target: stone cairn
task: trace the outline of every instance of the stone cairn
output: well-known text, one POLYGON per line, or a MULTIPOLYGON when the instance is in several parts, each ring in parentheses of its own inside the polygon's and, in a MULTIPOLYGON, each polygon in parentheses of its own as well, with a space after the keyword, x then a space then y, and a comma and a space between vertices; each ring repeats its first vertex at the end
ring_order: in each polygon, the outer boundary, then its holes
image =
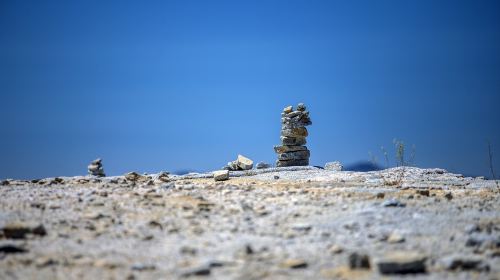
POLYGON ((295 111, 291 105, 283 109, 281 121, 282 125, 281 132, 281 145, 273 148, 278 155, 278 159, 276 162, 276 167, 299 166, 305 166, 309 165, 310 152, 305 145, 308 132, 305 126, 311 125, 312 123, 309 116, 309 113, 303 103, 299 103, 295 111))
POLYGON ((102 160, 99 158, 90 163, 88 166, 88 173, 93 176, 101 177, 105 177, 105 175, 102 164, 102 160))

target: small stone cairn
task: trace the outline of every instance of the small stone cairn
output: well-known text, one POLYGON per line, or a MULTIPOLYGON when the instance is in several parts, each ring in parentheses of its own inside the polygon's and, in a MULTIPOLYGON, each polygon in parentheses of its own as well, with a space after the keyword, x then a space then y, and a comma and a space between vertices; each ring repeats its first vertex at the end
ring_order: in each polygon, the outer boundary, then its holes
POLYGON ((276 162, 276 167, 299 166, 305 166, 309 165, 310 152, 305 145, 308 134, 306 127, 307 126, 312 124, 307 110, 306 112, 306 107, 303 103, 299 103, 295 111, 292 106, 285 107, 281 115, 281 121, 282 125, 281 132, 281 145, 273 148, 278 155, 278 159, 276 162))
POLYGON ((99 158, 90 163, 88 166, 88 173, 93 176, 101 177, 105 177, 105 175, 102 164, 102 160, 99 158))

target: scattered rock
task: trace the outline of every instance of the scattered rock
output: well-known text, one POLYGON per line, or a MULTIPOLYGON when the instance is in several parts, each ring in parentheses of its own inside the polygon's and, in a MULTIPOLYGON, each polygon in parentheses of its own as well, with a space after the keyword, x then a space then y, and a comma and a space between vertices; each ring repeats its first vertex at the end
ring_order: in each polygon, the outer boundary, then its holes
POLYGON ((260 162, 256 165, 256 169, 264 169, 273 167, 270 165, 272 164, 269 164, 264 162, 260 162))
POLYGON ((6 225, 1 229, 5 237, 11 239, 22 239, 26 238, 27 234, 31 234, 35 235, 42 236, 46 235, 46 231, 43 225, 39 224, 41 225, 34 226, 24 223, 12 223, 6 225))
POLYGON ((156 268, 154 264, 149 264, 135 263, 137 264, 133 264, 131 268, 132 270, 141 271, 151 270, 155 270, 156 268))
POLYGON ((420 195, 429 197, 430 195, 430 191, 428 190, 417 190, 416 193, 420 195))
POLYGON ((452 200, 453 198, 453 196, 451 192, 447 192, 449 193, 446 193, 444 197, 448 200, 452 200))
POLYGON ((381 199, 383 199, 385 197, 385 193, 381 192, 380 192, 376 194, 376 198, 381 199))
POLYGON ((3 244, 5 245, 0 245, 0 253, 7 254, 25 253, 28 251, 25 249, 16 245, 10 244, 3 244))
POLYGON ((342 171, 343 167, 343 166, 339 161, 335 161, 333 162, 327 162, 324 167, 325 170, 338 171, 342 171))
POLYGON ((214 180, 217 181, 221 181, 228 180, 229 178, 229 170, 218 170, 220 171, 215 171, 213 172, 214 180))
POLYGON ((237 163, 238 167, 242 170, 249 170, 253 168, 253 161, 248 158, 241 155, 238 155, 237 159, 237 163))
POLYGON ((379 270, 381 274, 407 274, 426 273, 426 264, 425 266, 426 257, 418 252, 397 251, 387 253, 384 257, 376 262, 379 270))
POLYGON ((365 254, 360 254, 355 252, 350 254, 348 260, 350 269, 369 269, 370 267, 370 263, 369 256, 365 254))
POLYGON ((45 256, 43 256, 36 259, 35 264, 38 268, 41 268, 49 266, 58 264, 58 261, 54 259, 51 257, 45 256))
POLYGON ((474 256, 453 255, 443 258, 441 261, 444 267, 448 270, 464 270, 485 271, 489 271, 490 269, 489 265, 485 262, 482 258, 474 256))
POLYGON ((343 248, 340 246, 335 244, 333 245, 329 248, 329 251, 334 254, 339 254, 343 252, 343 248))
POLYGON ((407 205, 394 198, 391 198, 391 199, 384 201, 381 205, 384 207, 404 207, 407 205))
POLYGON ((208 265, 203 265, 201 266, 188 269, 181 273, 181 276, 184 277, 203 276, 207 276, 211 274, 211 267, 208 265))
POLYGON ((466 241, 466 246, 469 247, 476 247, 483 246, 483 248, 490 248, 492 249, 496 248, 500 248, 500 236, 496 237, 491 235, 485 234, 477 234, 470 236, 466 241))
POLYGON ((131 181, 135 181, 139 179, 142 175, 141 175, 136 172, 130 172, 124 175, 126 176, 124 176, 127 180, 131 181))
POLYGON ((169 172, 161 171, 163 172, 161 172, 157 175, 156 180, 157 180, 164 183, 170 182, 169 174, 170 176, 169 172))
POLYGON ((394 232, 390 234, 387 239, 387 242, 392 243, 401 243, 405 241, 405 237, 402 235, 396 232, 394 232))
POLYGON ((471 224, 469 225, 465 228, 465 232, 468 234, 471 234, 476 232, 480 232, 480 227, 477 225, 475 224, 471 224))
POLYGON ((301 259, 287 259, 282 264, 281 263, 282 267, 293 269, 298 269, 307 268, 308 264, 305 260, 301 259))
POLYGON ((227 165, 222 168, 224 170, 236 171, 239 170, 249 170, 253 168, 253 161, 246 157, 241 155, 238 155, 237 159, 234 161, 230 162, 229 161, 227 165))
POLYGON ((307 231, 311 230, 312 226, 309 224, 302 223, 299 223, 292 225, 291 229, 298 231, 307 231))
POLYGON ((93 176, 100 177, 105 177, 105 175, 102 164, 102 160, 99 158, 90 163, 88 166, 88 173, 93 176))

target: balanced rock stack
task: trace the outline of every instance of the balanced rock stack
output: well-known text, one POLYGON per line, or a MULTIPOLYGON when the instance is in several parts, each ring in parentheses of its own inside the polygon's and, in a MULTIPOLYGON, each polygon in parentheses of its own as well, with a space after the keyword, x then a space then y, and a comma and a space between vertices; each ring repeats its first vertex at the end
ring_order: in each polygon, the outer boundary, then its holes
POLYGON ((282 125, 281 134, 281 145, 273 148, 278 155, 278 159, 276 162, 276 167, 299 166, 305 166, 309 165, 310 152, 305 145, 308 134, 306 127, 307 126, 312 124, 309 115, 309 113, 303 103, 299 103, 294 111, 292 106, 285 107, 281 115, 281 121, 282 125))
POLYGON ((102 164, 102 160, 99 158, 90 163, 90 165, 88 165, 88 173, 93 176, 101 177, 105 177, 105 176, 102 164))

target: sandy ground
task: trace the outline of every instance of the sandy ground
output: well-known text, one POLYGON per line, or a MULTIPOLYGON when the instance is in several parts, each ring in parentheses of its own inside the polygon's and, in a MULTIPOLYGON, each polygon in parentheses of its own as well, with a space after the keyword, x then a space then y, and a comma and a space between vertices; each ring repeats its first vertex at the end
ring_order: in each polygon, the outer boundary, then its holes
POLYGON ((468 178, 439 169, 398 168, 377 172, 341 172, 309 168, 283 168, 246 172, 232 172, 229 180, 217 183, 207 174, 161 177, 156 174, 98 178, 88 177, 52 178, 30 181, 5 180, 0 187, 0 279, 325 279, 500 279, 500 194, 495 182, 476 178, 468 178))

